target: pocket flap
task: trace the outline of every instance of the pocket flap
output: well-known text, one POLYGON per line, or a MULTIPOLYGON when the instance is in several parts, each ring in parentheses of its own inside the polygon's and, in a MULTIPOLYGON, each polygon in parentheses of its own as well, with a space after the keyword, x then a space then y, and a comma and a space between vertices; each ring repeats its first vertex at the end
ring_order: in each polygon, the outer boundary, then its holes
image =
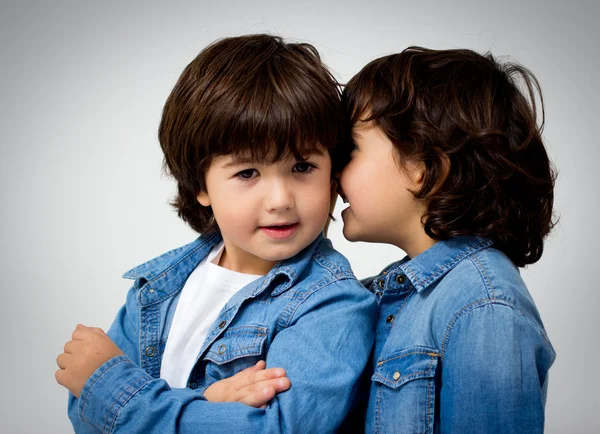
POLYGON ((371 379, 392 388, 397 388, 410 381, 421 378, 429 378, 434 377, 439 357, 439 351, 424 347, 416 347, 387 355, 379 359, 374 374, 371 379))
POLYGON ((221 337, 212 344, 205 355, 205 359, 220 365, 243 357, 254 356, 262 354, 263 346, 267 336, 267 328, 262 326, 256 326, 249 325, 245 326, 233 327, 227 329, 221 337))

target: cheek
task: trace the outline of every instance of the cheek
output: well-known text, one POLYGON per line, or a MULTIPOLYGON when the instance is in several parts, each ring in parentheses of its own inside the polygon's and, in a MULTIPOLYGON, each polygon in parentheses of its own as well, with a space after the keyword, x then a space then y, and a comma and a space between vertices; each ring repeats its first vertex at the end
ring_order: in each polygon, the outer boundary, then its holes
POLYGON ((341 186, 350 201, 354 199, 366 200, 371 193, 371 190, 375 190, 377 182, 376 173, 372 173, 368 164, 363 164, 361 160, 355 159, 348 164, 342 173, 340 180, 341 186))

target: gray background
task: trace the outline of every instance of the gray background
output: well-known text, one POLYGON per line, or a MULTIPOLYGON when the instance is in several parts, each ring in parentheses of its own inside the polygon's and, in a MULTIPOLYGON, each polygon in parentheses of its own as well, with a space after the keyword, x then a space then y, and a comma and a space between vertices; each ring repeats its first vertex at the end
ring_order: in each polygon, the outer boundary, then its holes
MULTIPOLYGON (((300 1, 287 4, 273 1, 209 2, 119 4, 108 2, 2 2, 0 12, 0 229, 1 348, 0 431, 4 433, 71 433, 66 413, 66 392, 54 382, 55 360, 77 322, 108 328, 130 285, 119 276, 130 267, 196 237, 167 205, 175 184, 161 173, 161 156, 156 135, 163 103, 183 68, 205 45, 220 37, 267 31, 314 44, 341 81, 346 81, 371 59, 415 45, 437 48, 463 47, 511 56, 534 71, 543 86, 546 105, 545 141, 560 173, 556 189, 556 210, 561 218, 541 261, 523 272, 559 357, 551 370, 547 410, 547 433, 596 432, 598 331, 597 252, 598 177, 594 169, 600 155, 592 135, 598 122, 598 3, 449 1, 352 4, 300 1)), ((330 228, 334 245, 349 257, 358 277, 368 276, 403 254, 397 248, 345 242, 339 221, 330 228)))

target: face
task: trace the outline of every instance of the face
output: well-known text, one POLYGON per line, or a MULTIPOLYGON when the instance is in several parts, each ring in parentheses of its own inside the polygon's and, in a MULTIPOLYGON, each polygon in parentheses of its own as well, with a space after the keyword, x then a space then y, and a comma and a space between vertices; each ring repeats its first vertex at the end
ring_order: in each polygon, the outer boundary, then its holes
POLYGON ((306 161, 299 161, 293 157, 274 163, 259 163, 235 159, 230 155, 215 157, 206 174, 206 191, 199 194, 197 198, 201 205, 211 207, 225 243, 225 250, 219 265, 237 271, 252 274, 266 274, 276 262, 287 259, 295 255, 314 241, 324 227, 329 215, 331 162, 327 150, 306 155, 306 161))
POLYGON ((351 160, 341 173, 340 180, 342 197, 349 206, 341 213, 344 223, 343 234, 349 241, 379 242, 393 244, 408 252, 416 233, 425 234, 421 222, 421 217, 426 210, 424 203, 414 197, 410 190, 417 190, 423 178, 423 171, 419 164, 401 160, 393 145, 383 132, 371 122, 360 122, 354 126, 352 134, 355 147, 351 155, 351 160))

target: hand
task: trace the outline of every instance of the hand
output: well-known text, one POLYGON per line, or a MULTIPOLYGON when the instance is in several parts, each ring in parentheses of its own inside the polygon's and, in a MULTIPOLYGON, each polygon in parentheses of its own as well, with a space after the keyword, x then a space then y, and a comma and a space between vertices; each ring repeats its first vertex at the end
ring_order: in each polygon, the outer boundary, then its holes
POLYGON ((261 360, 254 365, 238 373, 233 376, 219 381, 211 385, 205 390, 204 395, 209 401, 216 402, 239 402, 254 407, 264 408, 269 401, 278 393, 284 392, 289 389, 291 385, 290 381, 285 375, 285 370, 281 368, 272 368, 266 369, 266 362, 261 360))
POLYGON ((72 335, 72 340, 66 343, 64 347, 64 353, 60 354, 56 360, 60 369, 56 371, 55 376, 57 382, 71 391, 74 396, 79 398, 84 385, 91 375, 104 363, 114 357, 124 354, 121 350, 100 328, 78 325, 72 335))

